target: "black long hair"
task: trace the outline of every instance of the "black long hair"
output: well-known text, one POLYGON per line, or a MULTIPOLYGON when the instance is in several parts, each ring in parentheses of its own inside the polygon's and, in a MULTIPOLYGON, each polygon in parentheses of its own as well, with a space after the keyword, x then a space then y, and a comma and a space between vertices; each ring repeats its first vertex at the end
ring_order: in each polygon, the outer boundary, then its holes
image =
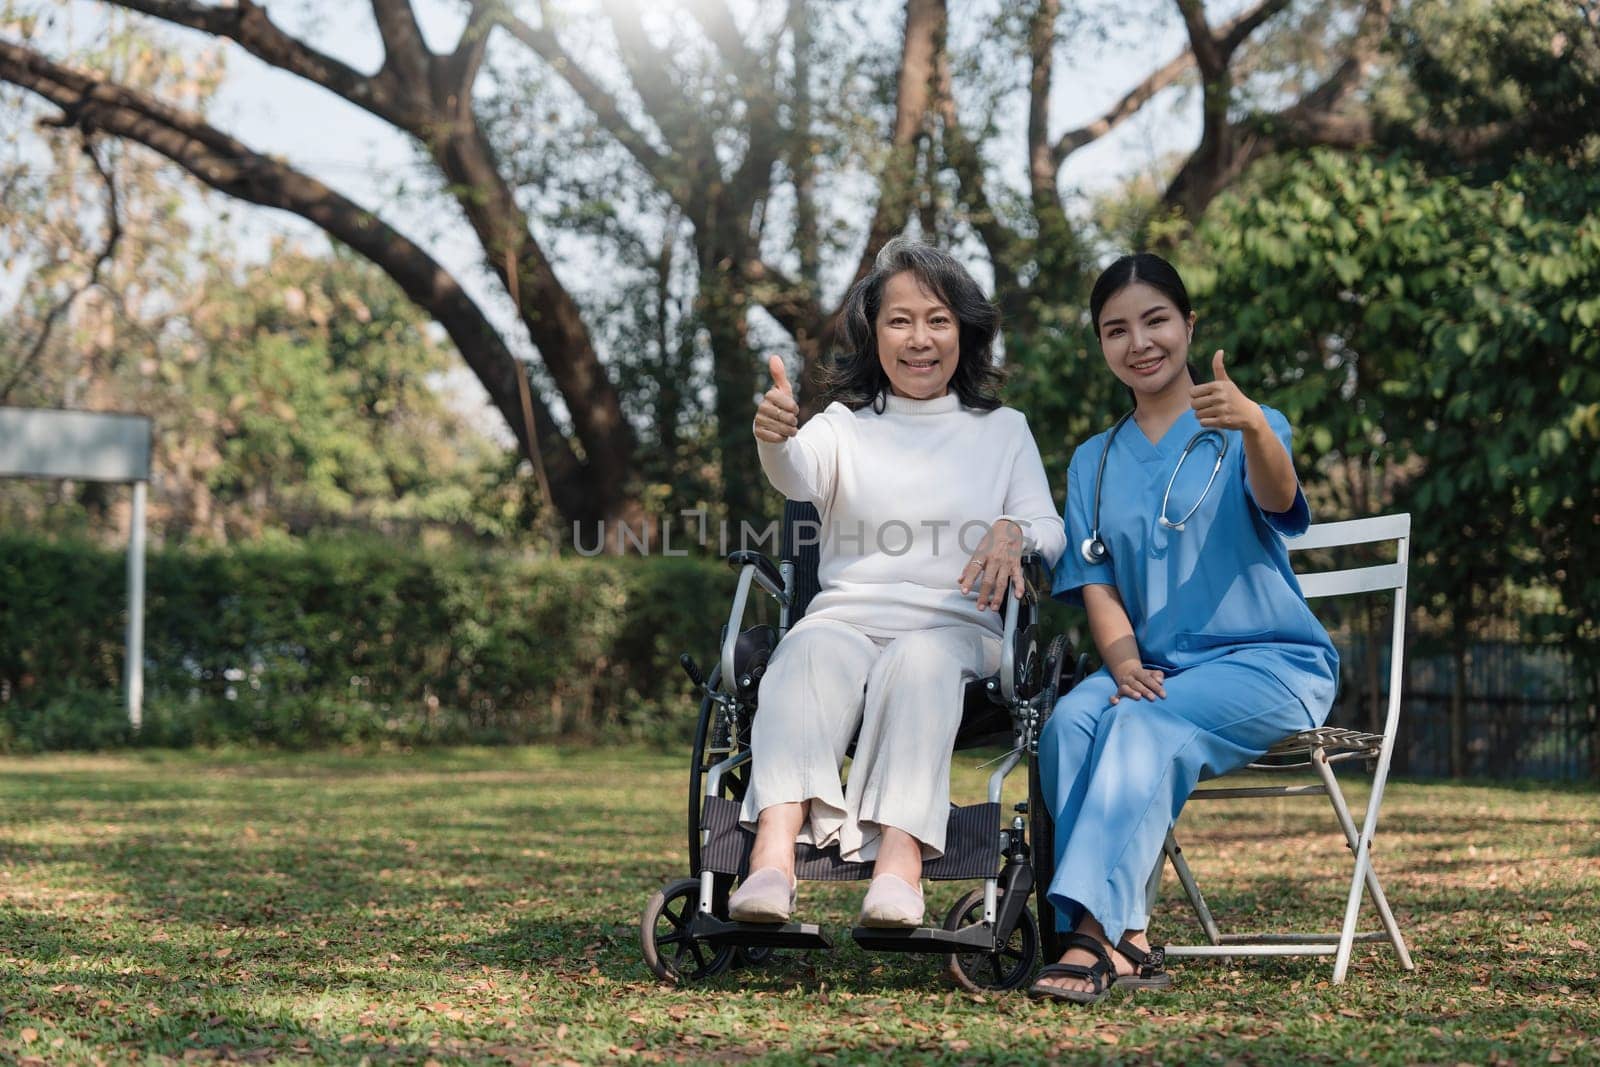
POLYGON ((1156 254, 1146 252, 1126 255, 1117 259, 1100 274, 1091 291, 1090 300, 1091 320, 1097 337, 1100 329, 1100 317, 1106 302, 1119 291, 1137 281, 1152 286, 1170 299, 1186 321, 1192 311, 1189 295, 1179 273, 1168 261, 1156 254))
MULTIPOLYGON (((1192 312, 1192 305, 1182 278, 1174 266, 1158 254, 1145 252, 1125 255, 1117 259, 1099 275, 1090 293, 1091 321, 1096 339, 1100 337, 1100 316, 1109 299, 1128 285, 1139 282, 1149 285, 1171 300, 1181 317, 1187 322, 1192 312)), ((1200 380, 1192 361, 1186 363, 1191 382, 1197 384, 1200 380)), ((1136 394, 1128 387, 1129 398, 1136 400, 1136 394)))
POLYGON ((955 315, 959 329, 958 363, 949 385, 965 407, 988 412, 999 407, 1004 374, 994 361, 993 346, 999 331, 999 312, 964 267, 948 253, 911 238, 899 237, 890 240, 877 255, 872 270, 850 289, 841 312, 842 340, 840 348, 818 369, 817 382, 823 407, 835 400, 854 410, 870 404, 880 412, 891 387, 880 360, 875 329, 888 279, 909 271, 924 290, 938 299, 955 315))

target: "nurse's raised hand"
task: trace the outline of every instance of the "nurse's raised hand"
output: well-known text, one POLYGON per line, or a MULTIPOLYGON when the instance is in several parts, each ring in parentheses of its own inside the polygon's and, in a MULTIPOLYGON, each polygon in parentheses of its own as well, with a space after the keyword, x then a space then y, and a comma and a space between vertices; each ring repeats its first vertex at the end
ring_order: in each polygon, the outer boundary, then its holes
POLYGON ((1157 699, 1165 697, 1164 682, 1164 672, 1158 669, 1148 668, 1136 662, 1112 670, 1113 679, 1118 683, 1118 689, 1110 699, 1110 704, 1118 703, 1123 696, 1133 699, 1157 699))
POLYGON ((758 440, 769 443, 778 443, 797 434, 799 409, 782 360, 778 355, 770 355, 768 365, 774 384, 763 396, 758 405, 752 431, 758 440))
POLYGON ((1249 399, 1228 377, 1224 363, 1224 351, 1218 349, 1213 358, 1214 381, 1190 388, 1191 405, 1201 426, 1208 429, 1247 430, 1265 424, 1265 417, 1259 405, 1249 399))

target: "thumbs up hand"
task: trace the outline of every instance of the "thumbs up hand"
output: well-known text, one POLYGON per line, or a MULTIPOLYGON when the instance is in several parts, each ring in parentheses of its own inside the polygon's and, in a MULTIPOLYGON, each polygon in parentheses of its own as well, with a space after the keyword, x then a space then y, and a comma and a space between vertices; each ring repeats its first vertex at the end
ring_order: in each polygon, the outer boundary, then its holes
POLYGON ((799 410, 782 358, 772 354, 768 359, 768 368, 774 384, 763 396, 757 407, 753 428, 754 434, 759 441, 776 444, 798 433, 798 416, 799 410))
POLYGON ((1247 430, 1264 420, 1260 406, 1246 397, 1227 375, 1223 350, 1218 349, 1214 355, 1212 364, 1214 380, 1209 383, 1193 386, 1190 390, 1191 406, 1203 428, 1247 430))

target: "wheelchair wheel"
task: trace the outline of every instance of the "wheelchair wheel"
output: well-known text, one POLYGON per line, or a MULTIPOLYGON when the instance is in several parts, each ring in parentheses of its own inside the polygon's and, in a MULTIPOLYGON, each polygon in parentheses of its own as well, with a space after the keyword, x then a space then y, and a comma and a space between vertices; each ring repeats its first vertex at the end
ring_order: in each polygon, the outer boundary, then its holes
POLYGON ((1030 844, 1035 876, 1034 896, 1038 922, 1042 928, 1043 954, 1052 962, 1063 954, 1054 908, 1047 896, 1049 886, 1054 876, 1054 827, 1047 802, 1043 795, 1038 765, 1036 760, 1029 766, 1029 798, 1030 844))
MULTIPOLYGON (((1038 921, 1042 929, 1043 953, 1050 961, 1059 958, 1063 951, 1056 926, 1054 909, 1047 897, 1048 887, 1054 876, 1054 828, 1048 804, 1043 794, 1037 757, 1029 764, 1029 811, 1031 850, 1035 874, 1035 901, 1038 921)), ((1065 635, 1057 635, 1051 642, 1045 666, 1044 688, 1041 695, 1039 729, 1048 721, 1056 702, 1075 682, 1082 668, 1073 663, 1070 643, 1065 635)))
MULTIPOLYGON (((1039 959, 1039 930, 1032 912, 1024 909, 1008 940, 993 953, 979 952, 949 955, 947 962, 947 973, 962 988, 972 992, 1013 990, 1023 985, 1033 974, 1039 959)), ((951 908, 944 925, 945 930, 954 931, 982 922, 984 905, 984 890, 979 888, 965 895, 951 908)))
POLYGON ((674 984, 700 981, 720 973, 728 967, 736 951, 730 946, 715 948, 690 936, 688 928, 698 905, 700 883, 694 879, 681 879, 654 893, 641 917, 640 934, 644 958, 651 971, 663 980, 674 984))
MULTIPOLYGON (((700 873, 701 851, 700 833, 706 771, 725 756, 722 750, 727 749, 726 725, 720 716, 717 704, 709 696, 702 699, 694 740, 691 761, 687 811, 689 866, 689 876, 694 877, 700 873)), ((727 799, 742 800, 747 785, 749 769, 747 764, 724 775, 719 788, 719 795, 727 799)), ((713 668, 708 680, 709 687, 716 690, 720 677, 720 665, 713 668)), ((742 747, 747 738, 735 739, 736 748, 742 747)))

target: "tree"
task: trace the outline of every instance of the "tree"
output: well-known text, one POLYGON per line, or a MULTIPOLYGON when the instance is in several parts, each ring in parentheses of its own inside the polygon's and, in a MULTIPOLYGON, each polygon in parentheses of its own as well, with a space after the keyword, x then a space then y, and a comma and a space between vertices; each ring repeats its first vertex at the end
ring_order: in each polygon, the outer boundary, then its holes
MULTIPOLYGON (((329 255, 278 241, 267 264, 240 264, 222 231, 191 225, 167 164, 156 156, 70 129, 46 129, 41 137, 15 139, 0 167, 7 211, 0 223, 0 248, 19 282, 3 317, 11 331, 0 339, 0 403, 139 410, 154 418, 151 524, 157 536, 222 538, 334 519, 421 520, 503 531, 517 502, 496 496, 503 451, 453 413, 431 383, 451 365, 451 355, 433 325, 371 264, 348 252, 329 255)), ((99 66, 123 82, 203 101, 218 83, 220 62, 174 55, 136 30, 114 34, 95 57, 99 66)), ((9 511, 33 522, 120 507, 125 495, 94 484, 8 483, 1 487, 9 511)))
POLYGON ((1458 670, 1451 770, 1465 774, 1465 656, 1483 621, 1508 613, 1507 595, 1528 588, 1558 590, 1560 608, 1547 618, 1525 620, 1529 631, 1555 631, 1572 655, 1591 710, 1600 696, 1600 642, 1593 611, 1600 589, 1587 561, 1600 550, 1600 296, 1600 187, 1592 156, 1569 163, 1532 155, 1482 184, 1430 174, 1414 160, 1321 155, 1259 175, 1245 195, 1226 197, 1200 230, 1192 264, 1206 348, 1226 347, 1231 374, 1285 410, 1297 428, 1302 467, 1338 487, 1354 487, 1342 515, 1408 510, 1417 530, 1412 587, 1415 601, 1446 622, 1458 670))
POLYGON ((597 159, 626 158, 628 178, 654 219, 680 220, 693 255, 688 337, 707 351, 724 500, 735 513, 752 509, 758 484, 746 428, 758 374, 751 333, 757 307, 789 338, 808 369, 832 341, 836 308, 824 299, 821 277, 830 269, 858 277, 885 239, 915 223, 947 241, 972 233, 986 252, 1013 329, 1026 333, 1049 318, 1038 310, 1074 298, 1094 253, 1060 188, 1063 162, 1196 71, 1204 100, 1200 145, 1178 166, 1162 200, 1193 219, 1254 160, 1305 143, 1363 144, 1372 134, 1355 113, 1393 17, 1394 0, 1306 4, 1264 0, 1217 21, 1199 0, 1175 0, 1190 44, 1142 75, 1107 113, 1077 129, 1061 130, 1050 114, 1057 59, 1072 48, 1060 30, 1088 16, 1043 0, 1003 24, 1023 35, 1020 53, 983 56, 1004 61, 1027 99, 1026 159, 1016 197, 984 154, 995 122, 963 114, 944 0, 907 0, 893 68, 873 70, 881 48, 846 9, 796 0, 776 20, 764 9, 738 15, 718 0, 685 4, 681 25, 648 17, 637 4, 601 0, 606 57, 580 54, 566 14, 550 4, 470 0, 455 47, 432 51, 407 0, 372 0, 385 58, 376 71, 358 71, 291 33, 252 0, 221 7, 185 0, 109 0, 108 5, 207 33, 328 90, 411 136, 466 222, 538 357, 544 388, 522 401, 516 345, 438 262, 379 215, 158 96, 48 56, 26 22, 0 39, 0 77, 57 105, 61 123, 146 145, 228 195, 299 214, 378 265, 444 328, 509 424, 548 471, 554 505, 567 518, 617 517, 638 500, 639 432, 596 342, 596 331, 546 251, 555 220, 538 217, 507 163, 528 126, 495 119, 532 108, 582 107, 597 159), (865 232, 852 250, 831 247, 823 182, 862 176, 877 189, 865 232), (500 87, 540 87, 522 98, 485 91, 479 76, 491 64, 500 87), (1250 46, 1298 35, 1321 46, 1292 53, 1250 46))

